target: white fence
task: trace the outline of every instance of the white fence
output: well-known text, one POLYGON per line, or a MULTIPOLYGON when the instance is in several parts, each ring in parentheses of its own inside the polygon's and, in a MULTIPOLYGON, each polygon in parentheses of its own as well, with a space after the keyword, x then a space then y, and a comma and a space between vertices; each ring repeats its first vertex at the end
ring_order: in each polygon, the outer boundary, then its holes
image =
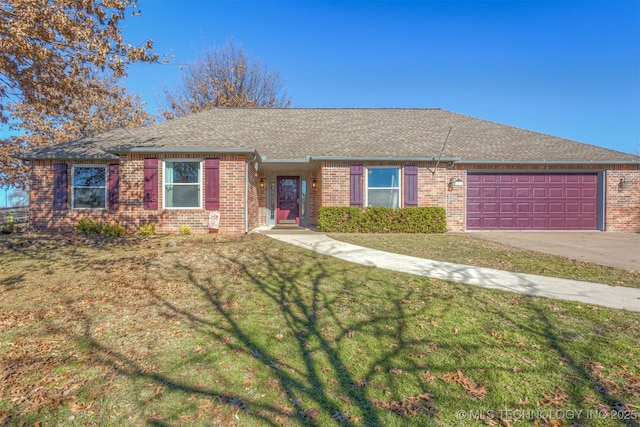
POLYGON ((21 224, 29 222, 29 209, 27 205, 22 207, 0 208, 0 224, 4 224, 7 217, 12 217, 15 224, 21 224))

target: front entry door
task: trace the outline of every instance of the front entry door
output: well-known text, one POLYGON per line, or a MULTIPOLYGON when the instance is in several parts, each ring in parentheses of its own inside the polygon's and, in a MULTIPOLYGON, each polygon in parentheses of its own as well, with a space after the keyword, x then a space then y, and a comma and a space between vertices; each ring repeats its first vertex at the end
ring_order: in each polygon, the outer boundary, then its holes
POLYGON ((299 224, 299 177, 279 177, 277 179, 277 224, 299 224))

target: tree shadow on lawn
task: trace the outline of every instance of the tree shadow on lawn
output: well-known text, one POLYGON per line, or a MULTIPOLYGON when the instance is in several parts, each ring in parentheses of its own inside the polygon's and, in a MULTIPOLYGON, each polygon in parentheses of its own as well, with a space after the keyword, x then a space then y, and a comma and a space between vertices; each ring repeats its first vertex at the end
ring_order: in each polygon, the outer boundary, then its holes
MULTIPOLYGON (((404 304, 416 296, 416 290, 384 292, 383 282, 371 286, 375 291, 374 299, 386 299, 388 310, 377 310, 359 319, 349 317, 342 311, 361 310, 350 305, 352 298, 341 298, 354 292, 352 288, 360 285, 344 278, 337 289, 332 288, 329 295, 323 290, 332 279, 350 275, 346 262, 328 272, 319 257, 314 254, 316 261, 302 266, 289 262, 285 255, 267 251, 259 252, 252 249, 251 259, 261 259, 258 270, 254 261, 241 257, 220 258, 215 261, 235 269, 247 291, 257 293, 256 301, 267 301, 268 310, 275 309, 283 338, 283 347, 271 346, 272 337, 238 316, 238 311, 230 302, 226 284, 218 277, 195 273, 190 265, 178 260, 171 268, 187 279, 185 284, 194 288, 203 296, 207 304, 205 312, 189 307, 159 292, 152 286, 145 287, 160 311, 189 325, 190 329, 216 344, 221 351, 225 349, 263 370, 263 374, 278 382, 273 386, 280 394, 279 402, 266 402, 262 399, 212 386, 203 387, 183 381, 174 376, 146 370, 124 352, 100 342, 92 334, 93 326, 88 316, 74 311, 85 319, 84 332, 80 338, 91 350, 91 356, 96 363, 112 367, 120 374, 131 378, 156 382, 170 390, 188 395, 198 395, 211 398, 247 413, 262 425, 296 424, 313 426, 329 422, 345 425, 384 426, 380 411, 390 411, 405 417, 421 416, 421 420, 440 415, 427 383, 419 377, 425 366, 404 358, 401 371, 405 375, 415 375, 416 394, 408 396, 396 387, 398 381, 393 372, 394 359, 418 343, 406 331, 406 324, 425 313, 407 313, 404 304), (358 334, 371 334, 393 341, 384 348, 364 349, 362 360, 358 360, 359 353, 352 354, 351 360, 345 360, 346 353, 339 348, 358 334), (366 387, 382 374, 387 384, 378 384, 381 393, 386 392, 386 401, 368 397, 366 387), (356 373, 350 366, 360 365, 356 373)), ((225 372, 215 365, 210 364, 205 368, 233 383, 240 383, 231 372, 225 372)), ((176 419, 180 414, 164 414, 163 420, 176 419)), ((149 424, 161 425, 161 419, 148 419, 149 424)))
MULTIPOLYGON (((228 263, 240 267, 242 275, 249 279, 252 287, 271 301, 271 307, 278 307, 285 327, 283 336, 292 336, 298 353, 290 358, 302 360, 303 368, 292 367, 284 358, 286 354, 278 355, 277 351, 257 337, 255 330, 248 328, 237 320, 235 310, 228 307, 221 284, 210 278, 202 281, 193 274, 186 265, 176 265, 175 268, 184 270, 191 284, 203 294, 215 313, 223 319, 227 327, 222 331, 216 323, 195 315, 158 296, 159 303, 192 323, 195 327, 206 327, 211 338, 223 343, 225 335, 229 333, 235 338, 235 342, 225 344, 230 351, 240 349, 270 371, 272 377, 276 377, 283 395, 293 406, 293 411, 282 411, 276 406, 269 407, 238 397, 234 399, 241 401, 243 408, 262 417, 264 421, 273 422, 273 415, 284 416, 303 425, 317 425, 318 414, 323 412, 340 424, 382 425, 376 406, 366 395, 364 388, 348 369, 337 348, 342 339, 376 323, 404 323, 404 314, 400 301, 393 301, 395 309, 389 313, 366 321, 345 323, 332 308, 333 302, 321 290, 321 282, 329 276, 322 263, 318 262, 306 269, 291 264, 284 258, 265 253, 255 255, 265 262, 267 271, 271 273, 268 278, 253 271, 253 266, 236 259, 225 259, 228 263), (324 311, 338 328, 337 337, 327 338, 320 323, 324 311), (360 416, 352 416, 343 411, 344 402, 351 402, 358 410, 360 416), (330 393, 322 377, 333 376, 336 381, 333 386, 340 391, 330 393), (328 362, 330 369, 320 366, 318 359, 323 359, 328 362)), ((374 365, 387 365, 389 360, 405 347, 401 330, 396 330, 398 341, 393 350, 383 354, 374 365)), ((426 401, 421 410, 429 411, 434 408, 426 401)), ((372 368, 360 383, 365 384, 369 376, 375 372, 372 368)), ((347 285, 342 290, 348 292, 347 285)))
MULTIPOLYGON (((133 380, 150 381, 186 398, 194 395, 214 400, 227 407, 244 412, 259 425, 320 425, 329 422, 347 425, 384 425, 389 411, 409 419, 398 423, 427 422, 441 416, 430 380, 422 375, 425 371, 446 372, 452 368, 446 361, 430 359, 427 353, 415 358, 405 356, 415 348, 423 348, 430 338, 447 354, 454 354, 462 347, 469 353, 477 351, 487 343, 460 343, 453 339, 440 339, 426 333, 422 339, 409 331, 408 324, 426 320, 434 315, 428 302, 418 309, 415 302, 427 298, 445 309, 438 314, 445 314, 454 303, 448 294, 425 288, 428 279, 418 279, 417 286, 406 286, 400 293, 379 271, 333 260, 323 263, 326 258, 312 253, 303 255, 305 262, 297 265, 286 252, 251 246, 250 254, 229 256, 216 254, 214 259, 201 259, 201 264, 216 264, 230 274, 217 275, 209 270, 200 270, 178 258, 173 265, 154 265, 159 259, 145 259, 140 267, 147 283, 143 286, 156 308, 168 318, 177 318, 187 325, 192 334, 215 345, 211 351, 228 351, 248 366, 255 366, 279 394, 279 400, 267 400, 243 390, 237 375, 204 357, 183 362, 202 365, 209 376, 222 378, 222 383, 239 384, 230 388, 182 379, 179 374, 165 373, 171 367, 161 366, 159 370, 148 369, 126 354, 126 349, 118 349, 97 339, 93 332, 95 327, 89 315, 69 303, 68 309, 84 322, 82 330, 75 338, 89 348, 93 361, 133 380), (181 284, 195 291, 204 298, 201 306, 195 307, 161 291, 162 284, 149 283, 149 268, 175 271, 181 284), (274 331, 251 322, 263 315, 277 318, 282 346, 274 345, 274 331), (374 337, 385 344, 358 351, 346 350, 361 335, 374 337), (233 293, 243 290, 248 305, 255 294, 255 311, 238 310, 233 293), (386 307, 368 310, 363 293, 370 304, 386 307)), ((527 321, 539 325, 534 329, 519 317, 496 310, 493 315, 544 341, 566 361, 582 381, 598 384, 598 379, 583 368, 563 345, 557 328, 544 311, 524 303, 522 308, 538 317, 527 321)), ((161 414, 147 419, 149 425, 169 425, 192 409, 170 407, 160 409, 161 414)), ((467 370, 508 369, 479 363, 464 365, 467 370)), ((613 410, 620 401, 603 392, 602 397, 613 410)), ((584 406, 579 395, 571 398, 576 407, 584 406)), ((473 298, 477 291, 470 288, 461 292, 473 298)), ((628 420, 627 425, 637 427, 636 421, 628 420)), ((490 311, 480 300, 478 306, 490 311)))
MULTIPOLYGON (((637 411, 623 400, 624 391, 599 372, 604 368, 600 362, 601 358, 602 343, 592 343, 582 342, 580 331, 572 331, 570 325, 562 325, 562 319, 570 317, 562 314, 563 310, 554 306, 555 301, 551 300, 544 306, 526 304, 526 316, 522 315, 525 310, 506 313, 501 310, 492 309, 489 304, 484 307, 495 319, 499 319, 516 330, 524 332, 536 342, 542 343, 541 347, 548 348, 560 365, 568 368, 562 372, 564 389, 557 383, 555 396, 545 398, 542 402, 543 407, 555 407, 561 414, 566 404, 570 407, 572 416, 581 411, 580 418, 587 421, 609 418, 617 421, 617 424, 633 427, 640 427, 637 411), (590 398, 584 391, 585 386, 591 388, 602 403, 590 398), (580 350, 570 348, 570 341, 581 341, 580 350), (554 315, 554 311, 561 312, 554 315)), ((635 374, 629 372, 630 378, 627 393, 638 396, 640 385, 635 374)), ((522 296, 524 302, 530 297, 522 296)), ((627 362, 633 364, 633 359, 627 362)), ((590 322, 596 323, 597 319, 590 322)))

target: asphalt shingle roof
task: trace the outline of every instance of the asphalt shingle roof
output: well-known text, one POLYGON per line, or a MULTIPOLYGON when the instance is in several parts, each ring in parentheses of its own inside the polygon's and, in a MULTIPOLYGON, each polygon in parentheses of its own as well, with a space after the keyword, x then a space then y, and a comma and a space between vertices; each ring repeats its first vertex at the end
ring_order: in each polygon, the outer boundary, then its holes
POLYGON ((24 158, 115 158, 113 153, 131 150, 156 152, 161 151, 233 150, 256 151, 264 158, 290 160, 304 159, 308 157, 337 158, 459 158, 465 162, 596 162, 640 163, 640 157, 603 148, 488 121, 440 109, 258 109, 218 108, 133 130, 116 130, 48 147, 23 155, 24 158), (442 145, 451 129, 444 151, 442 145))

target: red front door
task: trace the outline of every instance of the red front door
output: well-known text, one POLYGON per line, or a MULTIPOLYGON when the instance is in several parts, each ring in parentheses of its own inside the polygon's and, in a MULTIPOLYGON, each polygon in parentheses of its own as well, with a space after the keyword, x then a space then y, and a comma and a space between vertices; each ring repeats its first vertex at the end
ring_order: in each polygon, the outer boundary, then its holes
POLYGON ((299 224, 299 177, 279 177, 277 179, 277 224, 299 224))

